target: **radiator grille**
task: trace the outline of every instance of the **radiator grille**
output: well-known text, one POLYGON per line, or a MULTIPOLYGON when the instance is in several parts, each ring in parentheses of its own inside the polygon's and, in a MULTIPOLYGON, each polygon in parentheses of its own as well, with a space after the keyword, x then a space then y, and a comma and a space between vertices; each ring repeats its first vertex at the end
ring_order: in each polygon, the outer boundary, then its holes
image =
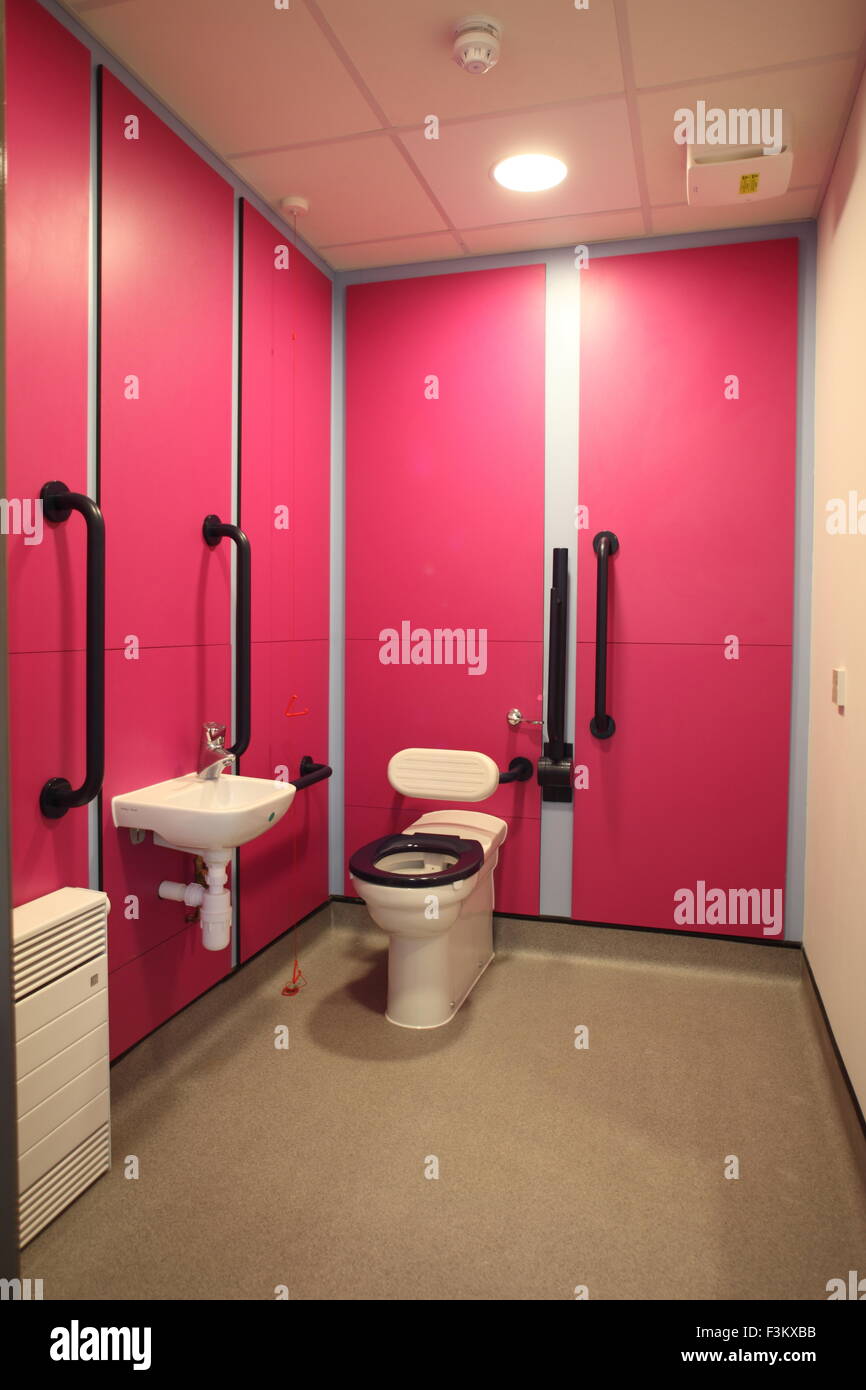
POLYGON ((22 1248, 31 1240, 62 1210, 74 1200, 104 1171, 110 1167, 110 1135, 108 1121, 57 1163, 19 1197, 19 1243, 22 1248))
POLYGON ((13 993, 15 1002, 104 952, 106 932, 106 910, 104 902, 98 902, 58 923, 15 943, 13 949, 13 993))

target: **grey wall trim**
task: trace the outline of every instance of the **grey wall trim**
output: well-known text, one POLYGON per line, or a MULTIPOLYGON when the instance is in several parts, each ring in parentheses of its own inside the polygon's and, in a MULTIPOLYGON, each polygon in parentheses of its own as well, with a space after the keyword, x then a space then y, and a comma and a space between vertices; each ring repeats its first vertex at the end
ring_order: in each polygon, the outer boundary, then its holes
MULTIPOLYGON (((575 705, 575 658, 577 647, 577 547, 576 510, 578 503, 579 354, 580 334, 580 274, 573 256, 555 258, 547 267, 546 288, 545 374, 545 542, 543 602, 546 623, 552 577, 552 548, 565 546, 569 551, 569 595, 568 672, 566 702, 566 725, 570 742, 573 738, 572 724, 575 705)), ((573 804, 541 801, 540 882, 540 914, 570 917, 572 912, 573 804)), ((546 713, 548 663, 548 634, 545 629, 544 654, 544 708, 546 713)))
POLYGON ((817 223, 811 222, 800 236, 798 376, 797 465, 793 642, 793 660, 786 907, 786 940, 803 941, 805 913, 805 875, 810 705, 811 619, 813 564, 816 341, 817 254, 817 223))
MULTIPOLYGON (((593 244, 588 248, 591 258, 796 237, 800 244, 796 525, 791 742, 786 899, 786 940, 801 941, 803 932, 804 862, 808 746, 814 444, 814 395, 816 222, 803 221, 593 244)), ((571 413, 573 402, 564 390, 565 364, 561 375, 550 361, 553 351, 572 351, 556 339, 556 305, 572 293, 570 280, 578 280, 573 247, 341 272, 334 281, 341 294, 350 285, 532 264, 546 264, 548 276, 547 389, 554 394, 546 410, 545 602, 549 580, 550 550, 554 544, 575 544, 575 536, 564 540, 565 529, 554 514, 571 494, 571 482, 557 476, 573 440, 575 463, 577 458, 577 430, 571 413)), ((545 806, 542 818, 541 857, 543 886, 540 911, 547 915, 570 915, 571 807, 545 806), (567 908, 544 905, 569 901, 567 908), (567 868, 561 861, 567 852, 567 868)), ((571 671, 566 737, 573 739, 573 675, 571 671)), ((342 722, 342 713, 333 709, 340 684, 332 687, 332 717, 342 722)), ((571 652, 575 651, 575 629, 571 629, 571 652)), ((576 495, 577 467, 571 470, 576 495)), ((345 392, 342 377, 335 391, 345 392)), ((545 631, 545 670, 547 661, 547 635, 545 631)), ((578 377, 572 378, 575 395, 578 377)))
POLYGON ((329 657, 329 762, 334 771, 329 783, 329 892, 339 894, 344 892, 345 873, 344 818, 345 782, 344 770, 345 656, 345 290, 338 282, 334 284, 332 318, 331 448, 330 535, 330 634, 329 657))
POLYGON ((235 191, 246 199, 292 244, 296 245, 332 281, 336 274, 303 239, 295 233, 292 226, 286 221, 178 116, 132 73, 73 16, 55 0, 37 0, 50 13, 86 47, 90 50, 94 63, 104 65, 211 167, 225 179, 235 191))
MULTIPOLYGON (((18 1278, 17 1208, 18 1204, 17 1137, 17 1109, 12 971, 9 793, 7 576, 6 536, 0 543, 0 804, 2 808, 0 819, 0 1278, 18 1278)), ((5 207, 6 185, 5 134, 5 7, 0 3, 0 149, 5 153, 0 165, 0 252, 5 266, 5 207)), ((5 279, 0 278, 0 418, 5 419, 5 279)), ((0 431, 0 495, 5 496, 6 466, 5 429, 0 431)))

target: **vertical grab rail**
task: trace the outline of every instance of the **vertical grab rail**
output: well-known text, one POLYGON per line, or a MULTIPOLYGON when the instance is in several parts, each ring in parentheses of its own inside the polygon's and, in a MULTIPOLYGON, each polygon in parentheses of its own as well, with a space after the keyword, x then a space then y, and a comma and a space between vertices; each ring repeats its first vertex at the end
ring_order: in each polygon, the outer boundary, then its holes
POLYGON ((596 739, 608 739, 614 734, 616 726, 613 717, 606 712, 607 690, 607 648, 609 559, 619 549, 619 540, 613 532, 605 531, 597 533, 593 541, 593 547, 597 556, 596 639, 595 690, 595 710, 588 728, 596 739))
POLYGON ((45 519, 52 524, 64 524, 74 510, 84 517, 86 529, 86 758, 85 776, 81 786, 74 789, 65 777, 53 777, 45 783, 40 792, 40 810, 47 819, 60 819, 71 809, 85 806, 101 792, 104 774, 105 748, 104 722, 105 718, 105 528, 103 516, 97 504, 88 495, 72 492, 62 481, 50 481, 43 486, 39 494, 45 519))
POLYGON ((235 627, 235 742, 228 750, 238 759, 248 748, 251 734, 251 559, 249 539, 239 527, 222 521, 215 513, 205 517, 202 529, 204 539, 210 548, 215 548, 224 537, 235 542, 237 557, 235 627))

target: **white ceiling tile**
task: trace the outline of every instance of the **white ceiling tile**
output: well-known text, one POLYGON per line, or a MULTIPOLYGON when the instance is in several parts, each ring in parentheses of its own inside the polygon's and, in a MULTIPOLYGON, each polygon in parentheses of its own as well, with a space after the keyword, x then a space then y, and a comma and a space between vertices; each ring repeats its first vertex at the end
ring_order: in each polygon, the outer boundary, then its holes
POLYGON ((782 69, 763 74, 750 74, 739 78, 700 82, 659 92, 641 93, 637 99, 650 200, 653 205, 680 203, 685 197, 686 148, 674 141, 675 113, 679 108, 695 110, 698 99, 724 110, 740 108, 782 108, 784 112, 783 139, 791 144, 795 155, 791 182, 794 187, 818 185, 832 160, 841 123, 846 113, 856 60, 845 59, 794 69, 782 69))
POLYGON ((708 208, 690 207, 684 203, 674 207, 654 208, 651 212, 652 233, 656 235, 676 234, 742 226, 768 225, 780 222, 805 220, 815 217, 818 189, 797 189, 773 199, 737 206, 708 208))
POLYGON ((502 54, 498 65, 485 75, 469 75, 454 64, 451 54, 455 22, 480 11, 468 1, 463 7, 439 0, 317 0, 318 6, 392 124, 420 124, 427 113, 442 118, 507 110, 622 91, 623 84, 613 0, 592 0, 588 9, 578 11, 570 0, 493 0, 479 9, 502 22, 502 54))
POLYGON ((461 258, 464 253, 452 233, 437 233, 430 236, 361 243, 356 245, 332 246, 323 249, 320 253, 325 261, 334 269, 339 271, 408 264, 461 258))
POLYGON ((250 4, 250 0, 128 0, 79 11, 88 28, 213 148, 223 155, 378 129, 381 124, 305 5, 297 0, 286 10, 275 10, 273 3, 250 4))
POLYGON ((862 0, 637 0, 628 0, 627 13, 636 84, 642 86, 687 82, 695 78, 756 69, 856 51, 866 35, 866 6, 862 0))
POLYGON ((446 225, 392 139, 387 134, 239 158, 232 161, 237 172, 277 209, 281 197, 298 193, 310 200, 311 210, 303 219, 302 234, 314 247, 439 231, 446 225))
POLYGON ((406 133, 400 137, 455 226, 469 227, 634 207, 640 202, 636 179, 626 107, 622 97, 608 101, 441 126, 439 140, 427 140, 421 132, 406 133), (491 167, 500 159, 520 152, 543 152, 562 158, 570 172, 561 186, 539 194, 521 194, 501 188, 491 177, 491 167))
POLYGON ((501 254, 557 247, 572 247, 595 242, 640 237, 644 232, 643 215, 639 210, 604 213, 581 217, 569 217, 548 219, 527 223, 502 224, 497 226, 460 231, 460 237, 472 255, 501 254))
POLYGON ((821 186, 834 160, 857 66, 853 53, 866 33, 866 0, 594 0, 582 11, 569 0, 491 0, 490 12, 503 23, 502 61, 482 78, 462 73, 450 58, 454 23, 473 9, 442 0, 292 0, 285 11, 264 0, 67 0, 67 6, 165 103, 276 208, 286 193, 303 193, 313 205, 301 228, 310 243, 342 266, 376 265, 477 254, 496 254, 645 234, 616 18, 625 16, 630 59, 639 89, 635 103, 654 230, 691 230, 814 215, 812 188, 821 186), (761 204, 696 212, 685 205, 685 150, 673 140, 675 110, 702 101, 718 107, 781 107, 794 151, 793 194, 761 204), (537 196, 507 192, 491 181, 490 170, 497 159, 531 149, 560 155, 571 171, 562 187, 537 196), (439 116, 439 141, 424 139, 424 120, 439 116), (379 128, 389 122, 399 126, 400 147, 379 128))

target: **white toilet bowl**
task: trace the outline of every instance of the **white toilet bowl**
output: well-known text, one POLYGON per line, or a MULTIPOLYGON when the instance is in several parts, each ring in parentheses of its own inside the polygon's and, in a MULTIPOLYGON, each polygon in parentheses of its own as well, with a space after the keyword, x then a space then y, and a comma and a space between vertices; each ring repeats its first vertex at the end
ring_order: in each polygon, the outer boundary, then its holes
POLYGON ((494 876, 499 848, 507 834, 507 823, 495 817, 471 811, 453 810, 427 813, 407 827, 402 835, 386 836, 357 852, 349 862, 354 889, 363 899, 373 920, 389 937, 387 1019, 403 1027, 434 1028, 450 1022, 493 957, 492 919, 494 903, 494 876))

